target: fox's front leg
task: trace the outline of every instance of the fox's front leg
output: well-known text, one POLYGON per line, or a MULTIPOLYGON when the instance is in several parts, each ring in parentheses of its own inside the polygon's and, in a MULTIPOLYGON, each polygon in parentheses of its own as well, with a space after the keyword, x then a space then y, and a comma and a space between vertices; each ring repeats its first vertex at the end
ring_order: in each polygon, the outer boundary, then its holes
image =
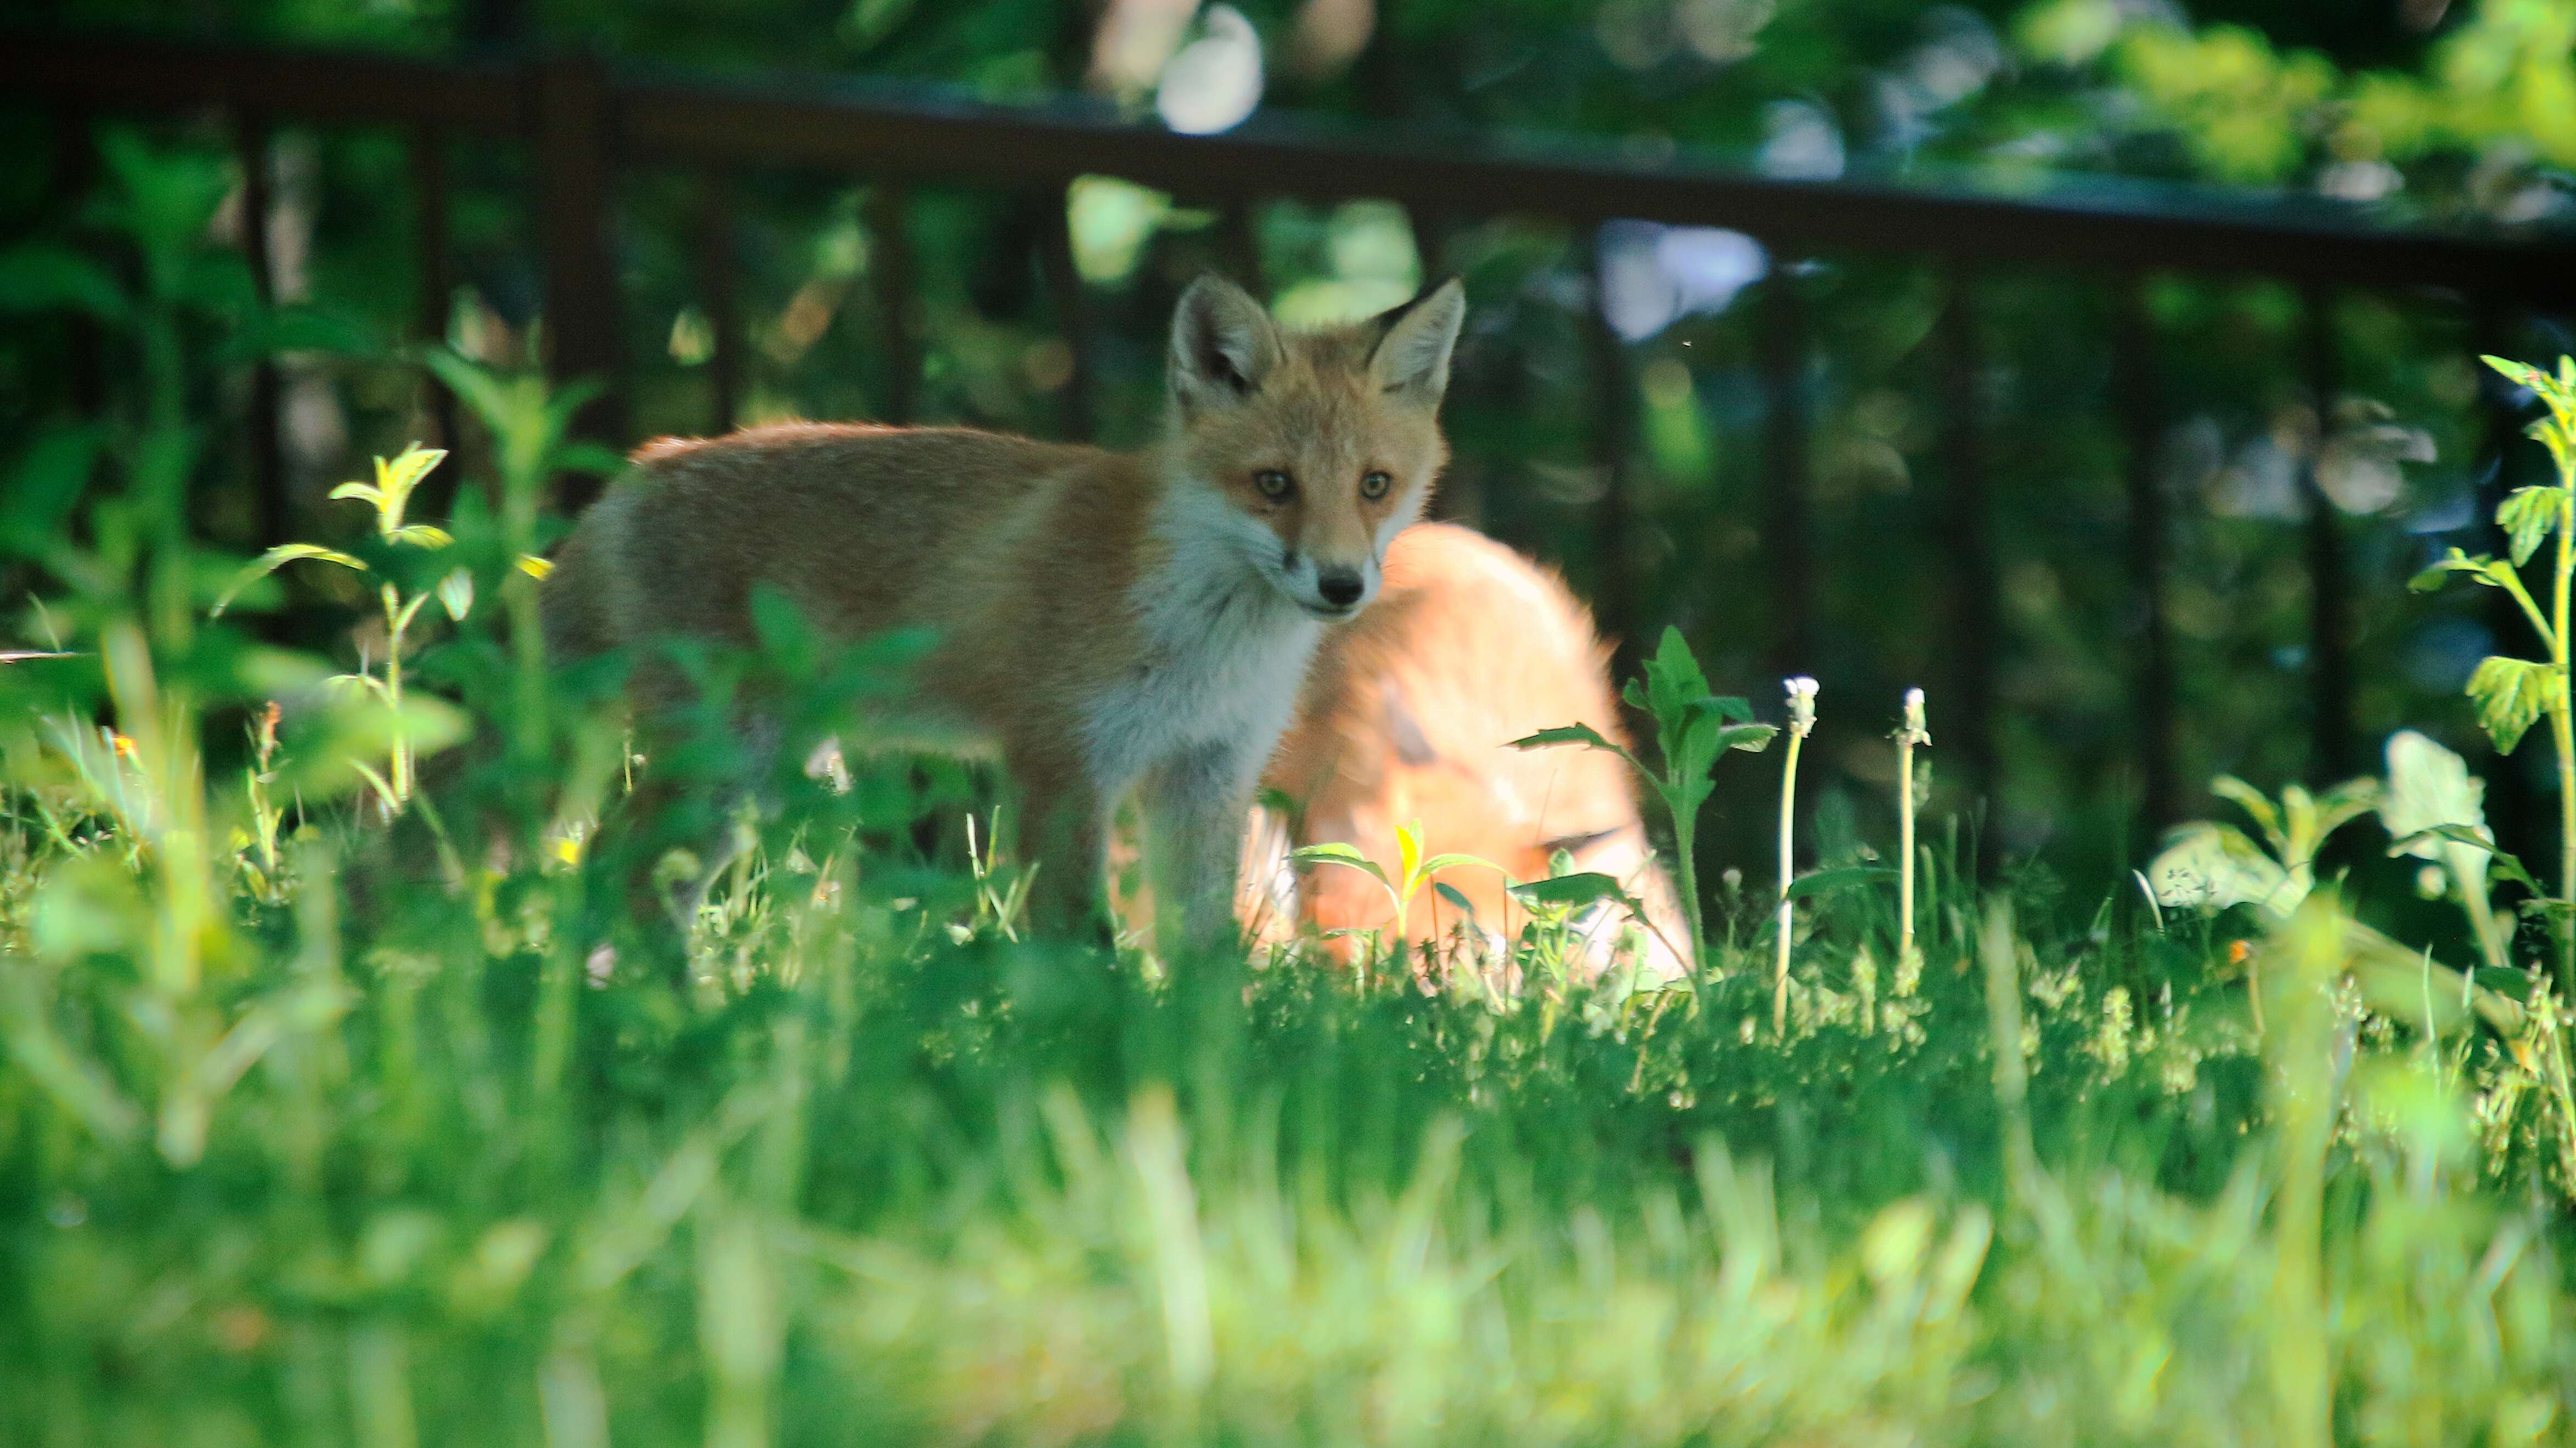
POLYGON ((1234 910, 1243 840, 1253 791, 1263 759, 1260 753, 1237 742, 1194 746, 1168 760, 1147 775, 1142 796, 1158 916, 1158 939, 1174 943, 1170 928, 1178 923, 1177 949, 1168 954, 1199 954, 1231 948, 1238 943, 1234 910))
POLYGON ((1020 810, 1016 839, 1021 863, 1038 869, 1029 894, 1030 923, 1045 933, 1115 939, 1105 894, 1107 805, 1102 792, 1085 774, 1077 761, 1040 746, 1012 751, 1004 764, 1016 783, 1020 810))

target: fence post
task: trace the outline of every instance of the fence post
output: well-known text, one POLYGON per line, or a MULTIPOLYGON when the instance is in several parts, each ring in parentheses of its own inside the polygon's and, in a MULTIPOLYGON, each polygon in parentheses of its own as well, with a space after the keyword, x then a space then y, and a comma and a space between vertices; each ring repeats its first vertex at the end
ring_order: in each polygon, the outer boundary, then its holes
POLYGON ((2118 281, 2112 372, 2126 444, 2127 544, 2137 647, 2132 678, 2132 702, 2143 776, 2142 810, 2151 843, 2180 818, 2174 733, 2176 703, 2170 631, 2166 613, 2166 586, 2168 518, 2161 468, 2162 413, 2145 277, 2127 276, 2118 281))
POLYGON ((1653 651, 1653 641, 1640 637, 1645 623, 1639 606, 1638 551, 1635 545, 1635 493, 1636 387, 1627 346, 1610 321, 1601 223, 1594 221, 1590 228, 1588 296, 1590 314, 1585 320, 1593 398, 1595 460, 1603 475, 1603 490, 1596 510, 1601 568, 1595 608, 1615 643, 1614 678, 1625 679, 1635 672, 1641 659, 1653 651))
MULTIPOLYGON (((1948 415, 1943 431, 1948 503, 1943 529, 1952 581, 1951 632, 1945 651, 1955 662, 1957 698, 1952 707, 1963 773, 1973 790, 1993 801, 1996 794, 1996 657, 1998 648, 1997 569, 1980 429, 1979 347, 1974 275, 1962 265, 1954 265, 1945 276, 1948 295, 1939 321, 1943 404, 1948 415)), ((1990 856, 1999 832, 1990 825, 1981 841, 1990 856)))
POLYGON ((2310 662, 2312 685, 2312 771, 2321 785, 2335 782, 2351 774, 2352 693, 2347 629, 2348 593, 2340 512, 2322 485, 2324 455, 2334 436, 2339 388, 2332 289, 2314 282, 2304 290, 2304 360, 2307 383, 2316 416, 2315 441, 2302 475, 2307 505, 2306 547, 2310 589, 2310 662))
MULTIPOLYGON (((626 424, 618 383, 622 351, 618 281, 610 234, 612 93, 605 64, 596 55, 577 53, 544 60, 533 70, 536 162, 544 286, 545 363, 555 384, 594 378, 609 389, 576 414, 571 427, 575 437, 612 444, 623 441, 626 424)), ((580 476, 558 482, 558 503, 569 510, 588 502, 599 486, 595 479, 580 476)))
MULTIPOLYGON (((414 329, 421 344, 440 347, 447 339, 454 284, 448 257, 448 184, 444 128, 432 122, 415 125, 408 138, 408 165, 413 196, 413 246, 416 286, 414 329)), ((421 384, 438 445, 454 452, 462 446, 457 400, 444 383, 424 370, 421 384)), ((432 473, 421 485, 429 515, 444 516, 454 499, 461 468, 453 463, 432 473)))
MULTIPOLYGON (((289 540, 293 527, 281 441, 282 381, 275 358, 263 355, 254 362, 248 424, 252 484, 256 492, 259 541, 263 547, 289 540)), ((274 269, 270 233, 273 204, 270 161, 270 127, 264 115, 244 109, 234 117, 235 154, 242 173, 239 241, 258 301, 264 306, 274 301, 274 269)))
POLYGON ((1770 479, 1771 504, 1766 521, 1764 547, 1771 561, 1774 672, 1786 676, 1812 671, 1813 574, 1808 522, 1809 448, 1807 408, 1808 340, 1805 315, 1798 292, 1796 260, 1774 246, 1770 251, 1770 270, 1760 295, 1759 364, 1767 395, 1766 457, 1770 479))

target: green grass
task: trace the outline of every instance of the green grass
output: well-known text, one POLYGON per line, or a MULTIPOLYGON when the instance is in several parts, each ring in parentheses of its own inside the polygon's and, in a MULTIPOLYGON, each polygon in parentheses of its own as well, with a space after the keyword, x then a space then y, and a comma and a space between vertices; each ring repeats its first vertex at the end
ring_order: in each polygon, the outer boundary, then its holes
POLYGON ((129 870, 115 832, 24 789, 7 859, 5 1050, 0 1066, 0 1438, 25 1443, 1280 1442, 2291 1442, 2329 1410, 2343 1442, 2563 1442, 2576 1345, 2566 1333, 2563 1203, 2525 1143, 2493 1047, 2466 1041, 2476 1112, 2439 1058, 2368 1019, 2339 1086, 2336 1040, 2355 1018, 2286 964, 2259 1042, 2219 938, 2191 923, 2050 940, 2011 933, 2008 901, 1934 892, 1919 984, 1855 979, 1853 946, 1893 937, 1876 901, 1830 904, 1798 949, 1790 1039, 1771 1038, 1765 899, 1739 902, 1724 977, 1692 1004, 1537 994, 1502 1008, 1300 968, 1193 968, 1154 982, 1140 963, 944 928, 968 913, 867 854, 828 862, 839 891, 786 869, 750 872, 731 927, 698 940, 691 992, 627 966, 594 981, 558 916, 584 872, 525 873, 457 902, 391 858, 384 834, 310 829, 272 893, 225 901, 233 932, 193 992, 155 984, 151 913, 108 910, 129 870), (1998 1032, 2027 1066, 2027 1099, 1997 1087, 1998 1032))

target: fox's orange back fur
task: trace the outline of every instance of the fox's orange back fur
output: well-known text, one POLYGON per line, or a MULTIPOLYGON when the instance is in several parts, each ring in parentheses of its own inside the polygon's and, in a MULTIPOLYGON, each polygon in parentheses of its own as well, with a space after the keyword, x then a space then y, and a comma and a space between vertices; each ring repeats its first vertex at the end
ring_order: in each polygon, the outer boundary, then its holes
POLYGON ((998 751, 1023 798, 1023 847, 1041 860, 1040 914, 1064 917, 1098 904, 1106 814, 1128 788, 1140 785, 1192 919, 1224 921, 1251 787, 1281 728, 1326 619, 1348 618, 1376 596, 1384 547, 1416 514, 1447 454, 1436 416, 1464 303, 1455 283, 1371 323, 1307 334, 1284 332, 1241 290, 1209 278, 1184 293, 1171 337, 1171 423, 1160 445, 1132 455, 961 429, 794 424, 642 448, 635 476, 586 513, 545 590, 549 646, 568 655, 641 644, 636 689, 646 713, 677 702, 678 673, 653 661, 652 642, 674 636, 749 644, 755 588, 775 588, 830 640, 916 627, 936 634, 905 717, 883 721, 896 736, 922 728, 998 751))
MULTIPOLYGON (((1264 781, 1301 807, 1292 843, 1348 842, 1395 875, 1398 827, 1420 820, 1424 854, 1463 852, 1490 861, 1521 881, 1545 878, 1554 849, 1571 849, 1579 869, 1617 875, 1649 908, 1649 973, 1674 974, 1687 937, 1665 880, 1650 858, 1626 765, 1611 755, 1575 748, 1512 750, 1509 742, 1546 728, 1581 723, 1622 744, 1626 737, 1608 675, 1609 649, 1598 639, 1588 613, 1555 578, 1503 545, 1462 527, 1424 523, 1401 534, 1387 555, 1385 593, 1373 609, 1327 638, 1264 781)), ((1319 864, 1302 876, 1300 905, 1307 922, 1322 930, 1391 927, 1394 909, 1375 882, 1348 868, 1319 864)), ((1509 936, 1520 919, 1495 872, 1459 867, 1439 877, 1470 900, 1482 929, 1509 936)), ((1435 909, 1445 930, 1457 913, 1425 895, 1411 911, 1414 939, 1431 939, 1435 909)), ((1612 923, 1588 954, 1594 971, 1606 962, 1612 923)))

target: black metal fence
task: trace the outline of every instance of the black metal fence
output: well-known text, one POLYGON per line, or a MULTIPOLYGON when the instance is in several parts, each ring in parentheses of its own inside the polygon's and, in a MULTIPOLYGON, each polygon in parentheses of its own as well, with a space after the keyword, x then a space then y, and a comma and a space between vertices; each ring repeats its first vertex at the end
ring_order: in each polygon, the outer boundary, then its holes
MULTIPOLYGON (((1005 109, 849 87, 719 86, 623 69, 581 54, 507 62, 426 60, 0 32, 0 104, 47 105, 75 122, 106 115, 217 110, 228 118, 243 160, 248 218, 265 218, 266 147, 280 122, 407 127, 423 336, 443 335, 450 269, 445 148, 466 137, 523 145, 532 158, 548 365, 558 376, 621 376, 621 295, 610 241, 616 177, 627 167, 679 168, 699 177, 698 299, 711 323, 717 420, 729 426, 743 396, 744 344, 730 245, 733 176, 750 168, 822 169, 871 178, 872 285, 899 302, 913 277, 902 221, 906 183, 965 184, 1061 197, 1074 178, 1102 173, 1234 210, 1270 198, 1395 200, 1431 235, 1497 213, 1552 216, 1583 227, 1625 218, 1738 229, 1788 261, 1829 249, 1919 255, 1945 277, 1942 551, 1952 569, 1950 737, 1972 780, 1991 768, 1998 618, 1975 355, 1981 270, 2019 264, 2096 270, 2122 293, 2114 378, 2127 445, 2127 581, 2140 619, 2127 668, 2149 819, 2176 817, 2175 666, 2166 620, 2168 518, 2153 466, 2162 417, 2144 283, 2170 270, 2269 277, 2295 284, 2305 298, 2305 384, 2325 417, 2339 385, 2331 303, 2344 288, 2398 291, 2461 309, 2482 351, 2520 314, 2576 304, 2576 243, 2389 230, 2326 204, 2241 204, 2091 183, 2080 192, 2004 198, 1602 160, 1596 153, 1339 135, 1265 118, 1223 137, 1184 136, 1076 108, 1005 109)), ((1794 283, 1764 287, 1757 331, 1768 406, 1764 545, 1777 611, 1773 657, 1801 660, 1811 640, 1817 567, 1809 538, 1808 320, 1794 283)), ((2309 467, 2306 511, 2312 758, 2321 773, 2355 764, 2343 525, 2309 467)), ((1070 431, 1087 431, 1095 362, 1062 205, 1038 257, 1075 361, 1064 395, 1070 431)), ((274 372, 255 384, 253 460, 272 536, 287 528, 274 372)), ((881 346, 895 367, 887 420, 909 421, 922 348, 901 305, 880 305, 881 346)), ((1603 542, 1613 560, 1634 500, 1620 428, 1600 427, 1603 542)), ((1618 346, 1594 307, 1596 398, 1605 417, 1625 407, 1618 346)), ((1645 621, 1615 565, 1595 604, 1614 630, 1634 638, 1645 621)), ((617 388, 583 420, 602 439, 627 441, 617 388)), ((244 241, 263 284, 268 237, 253 223, 244 241)))

